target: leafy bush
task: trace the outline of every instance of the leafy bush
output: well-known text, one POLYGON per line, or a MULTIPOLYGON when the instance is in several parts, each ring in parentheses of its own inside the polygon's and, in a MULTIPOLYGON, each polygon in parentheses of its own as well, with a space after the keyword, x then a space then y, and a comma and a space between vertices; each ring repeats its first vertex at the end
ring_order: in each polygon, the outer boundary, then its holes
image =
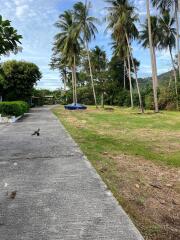
POLYGON ((0 102, 0 114, 3 116, 17 116, 15 117, 22 115, 26 112, 28 112, 29 108, 28 104, 26 102, 22 101, 15 101, 13 102, 0 102))
POLYGON ((153 96, 151 95, 146 95, 145 98, 145 108, 151 110, 155 109, 154 108, 154 103, 153 96))
POLYGON ((41 73, 38 67, 34 64, 29 62, 12 60, 11 61, 7 61, 1 64, 0 75, 0 86, 3 90, 0 89, 2 97, 3 96, 4 101, 14 101, 21 100, 28 101, 32 95, 34 85, 39 81, 41 77, 41 73))

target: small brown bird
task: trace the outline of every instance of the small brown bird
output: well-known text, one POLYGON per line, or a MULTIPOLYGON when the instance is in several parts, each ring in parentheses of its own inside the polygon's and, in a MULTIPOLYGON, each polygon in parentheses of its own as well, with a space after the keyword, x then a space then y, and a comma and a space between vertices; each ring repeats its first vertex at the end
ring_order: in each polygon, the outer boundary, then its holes
POLYGON ((9 198, 14 199, 15 199, 16 195, 17 195, 17 191, 12 191, 10 195, 9 194, 9 198))

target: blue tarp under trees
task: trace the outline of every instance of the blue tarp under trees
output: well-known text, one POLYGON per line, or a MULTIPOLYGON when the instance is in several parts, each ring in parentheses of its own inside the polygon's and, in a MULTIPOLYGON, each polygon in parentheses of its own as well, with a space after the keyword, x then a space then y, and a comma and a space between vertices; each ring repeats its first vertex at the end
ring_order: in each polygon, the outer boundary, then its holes
POLYGON ((65 108, 67 110, 86 110, 87 108, 87 107, 81 104, 75 103, 77 104, 73 103, 68 105, 65 105, 64 109, 65 108))

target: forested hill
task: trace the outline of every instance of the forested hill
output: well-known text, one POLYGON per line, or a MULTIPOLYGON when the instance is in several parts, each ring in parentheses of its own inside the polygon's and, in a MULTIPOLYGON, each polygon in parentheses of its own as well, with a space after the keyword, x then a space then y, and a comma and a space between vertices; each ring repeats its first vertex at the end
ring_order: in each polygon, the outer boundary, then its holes
MULTIPOLYGON (((168 83, 169 83, 170 79, 170 76, 172 79, 172 72, 170 71, 159 75, 158 77, 159 83, 160 85, 164 85, 168 83)), ((144 86, 145 85, 149 83, 152 79, 151 77, 146 77, 148 78, 139 78, 139 80, 140 84, 144 86)))

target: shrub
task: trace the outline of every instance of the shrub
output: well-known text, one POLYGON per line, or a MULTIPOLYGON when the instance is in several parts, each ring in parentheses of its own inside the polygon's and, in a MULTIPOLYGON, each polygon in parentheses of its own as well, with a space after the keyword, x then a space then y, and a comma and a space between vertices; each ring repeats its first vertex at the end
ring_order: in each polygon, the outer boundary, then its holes
POLYGON ((41 73, 39 70, 38 66, 32 63, 23 61, 10 60, 3 63, 1 65, 0 81, 0 85, 2 85, 2 95, 4 100, 7 101, 14 101, 21 100, 28 101, 29 99, 32 95, 34 85, 39 81, 41 77, 41 73))
POLYGON ((172 110, 176 110, 177 106, 177 99, 174 87, 162 87, 160 92, 159 99, 159 108, 161 109, 172 110))
POLYGON ((0 114, 3 116, 17 116, 15 117, 22 115, 26 112, 28 112, 29 108, 29 106, 26 102, 22 101, 15 101, 13 102, 0 102, 0 114))
POLYGON ((155 109, 154 108, 154 103, 153 96, 151 95, 146 95, 145 98, 145 108, 151 110, 155 109))

